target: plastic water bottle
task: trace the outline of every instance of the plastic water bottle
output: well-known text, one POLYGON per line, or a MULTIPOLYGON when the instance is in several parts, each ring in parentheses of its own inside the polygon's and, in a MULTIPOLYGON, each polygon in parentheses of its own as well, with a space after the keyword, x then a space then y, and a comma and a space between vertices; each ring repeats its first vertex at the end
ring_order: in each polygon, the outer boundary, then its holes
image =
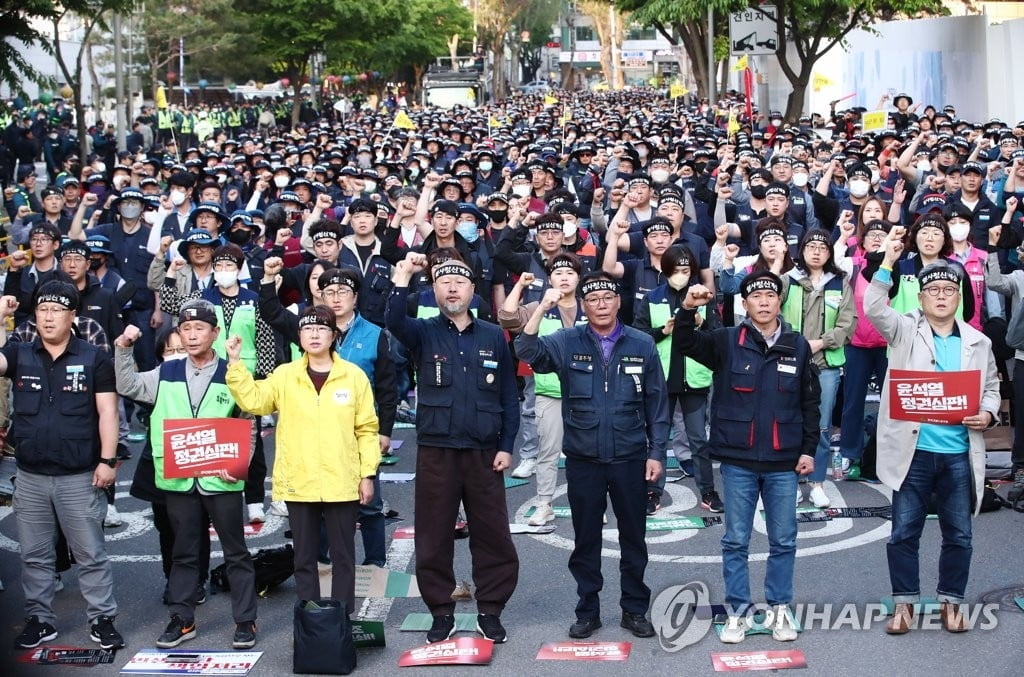
POLYGON ((839 481, 844 479, 842 457, 839 450, 833 450, 831 456, 831 476, 834 481, 839 481))

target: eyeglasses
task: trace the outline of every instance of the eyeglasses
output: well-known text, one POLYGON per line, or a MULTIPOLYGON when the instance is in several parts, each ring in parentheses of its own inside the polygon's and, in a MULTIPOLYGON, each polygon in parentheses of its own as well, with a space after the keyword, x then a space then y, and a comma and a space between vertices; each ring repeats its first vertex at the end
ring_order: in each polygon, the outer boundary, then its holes
POLYGON ((868 232, 864 234, 864 239, 884 239, 887 234, 885 231, 878 230, 874 230, 868 232))
POLYGON ((951 297, 959 293, 959 289, 954 286, 944 286, 940 287, 936 286, 930 286, 922 290, 931 297, 934 298, 941 296, 946 297, 951 297))
POLYGON ((587 296, 583 301, 589 305, 594 306, 610 305, 619 298, 617 295, 611 294, 613 295, 591 296, 587 296))
POLYGON ((176 348, 171 348, 169 347, 164 349, 163 355, 168 356, 175 354, 186 354, 188 349, 183 346, 176 348))
POLYGON ((35 310, 36 315, 45 316, 55 316, 59 317, 66 313, 72 312, 70 309, 61 307, 37 307, 35 310))
POLYGON ((326 299, 338 299, 349 296, 353 296, 354 292, 348 287, 341 287, 337 289, 326 289, 321 292, 321 296, 326 299))
POLYGON ((814 243, 805 245, 805 249, 811 252, 823 253, 827 253, 829 250, 829 246, 822 244, 814 243))
POLYGON ((311 335, 318 335, 324 333, 329 333, 333 330, 329 327, 321 325, 305 325, 300 328, 300 332, 311 335))
POLYGON ((56 241, 52 238, 47 236, 34 236, 30 238, 30 244, 34 245, 43 244, 50 244, 56 241))

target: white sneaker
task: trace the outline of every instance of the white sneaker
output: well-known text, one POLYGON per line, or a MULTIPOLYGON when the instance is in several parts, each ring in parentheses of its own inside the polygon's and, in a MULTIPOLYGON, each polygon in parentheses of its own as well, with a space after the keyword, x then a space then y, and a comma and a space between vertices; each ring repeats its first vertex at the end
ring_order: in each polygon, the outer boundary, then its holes
POLYGON ((271 428, 276 426, 276 421, 273 415, 269 414, 261 417, 261 427, 266 428, 271 428))
POLYGON ((270 514, 279 516, 284 517, 288 517, 288 511, 286 503, 283 501, 271 501, 269 510, 270 514))
POLYGON ((105 527, 122 527, 123 521, 116 508, 113 504, 107 505, 107 511, 103 523, 105 527))
POLYGON ((749 624, 746 616, 729 616, 727 623, 723 628, 719 636, 722 643, 731 644, 737 644, 741 642, 745 639, 749 624))
POLYGON ((797 640, 798 633, 789 612, 788 605, 782 605, 777 605, 774 609, 775 617, 774 615, 772 636, 774 640, 786 642, 797 640))
POLYGON ((825 508, 830 506, 830 501, 822 485, 812 487, 809 497, 811 501, 816 508, 825 508))
POLYGON ((533 476, 536 472, 536 458, 527 458, 522 460, 512 473, 512 477, 520 479, 524 479, 533 476))
POLYGON ((802 495, 802 490, 798 485, 796 496, 796 507, 799 507, 804 500, 803 493, 802 495))
POLYGON ((528 525, 533 526, 542 526, 555 520, 555 515, 551 506, 547 503, 540 503, 536 508, 534 512, 528 521, 528 525))
POLYGON ((264 523, 266 519, 262 503, 252 503, 247 505, 249 517, 249 524, 264 523))
POLYGON ((851 464, 851 460, 849 458, 843 457, 842 460, 842 470, 845 474, 848 471, 851 464))

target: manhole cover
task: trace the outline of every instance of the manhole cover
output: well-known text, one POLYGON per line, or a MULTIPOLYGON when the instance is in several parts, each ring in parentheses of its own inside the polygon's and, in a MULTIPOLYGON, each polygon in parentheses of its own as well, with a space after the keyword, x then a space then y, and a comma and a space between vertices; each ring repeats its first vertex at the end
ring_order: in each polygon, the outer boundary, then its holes
POLYGON ((1018 598, 1024 598, 1024 584, 997 589, 984 594, 981 598, 981 601, 986 604, 993 603, 999 604, 1000 610, 1015 611, 1021 611, 1021 606, 1020 608, 1014 600, 1018 598))

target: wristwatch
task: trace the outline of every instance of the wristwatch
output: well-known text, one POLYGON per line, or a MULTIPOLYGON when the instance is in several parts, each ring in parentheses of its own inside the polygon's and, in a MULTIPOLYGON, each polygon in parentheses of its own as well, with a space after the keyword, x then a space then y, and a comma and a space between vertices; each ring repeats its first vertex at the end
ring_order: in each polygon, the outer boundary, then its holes
POLYGON ((116 468, 117 464, 117 457, 111 458, 102 458, 102 456, 99 460, 100 463, 107 465, 112 468, 116 468))

